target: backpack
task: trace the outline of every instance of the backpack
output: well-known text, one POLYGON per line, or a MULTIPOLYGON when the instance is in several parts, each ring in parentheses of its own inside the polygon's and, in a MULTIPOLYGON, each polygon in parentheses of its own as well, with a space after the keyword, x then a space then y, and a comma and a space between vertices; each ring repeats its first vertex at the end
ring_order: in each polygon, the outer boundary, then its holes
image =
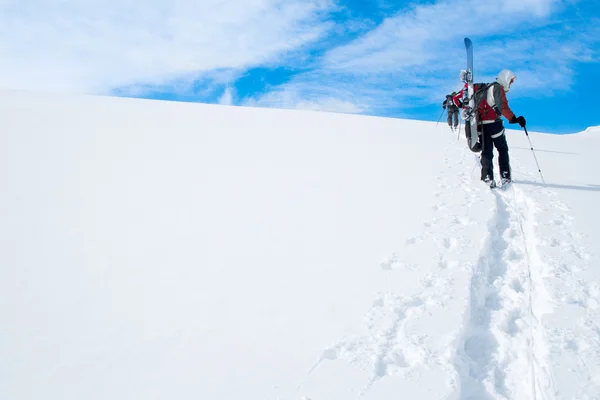
POLYGON ((475 107, 473 107, 477 110, 478 116, 478 121, 480 122, 483 120, 495 120, 501 116, 499 108, 496 104, 490 106, 487 101, 487 91, 494 85, 499 85, 498 81, 491 83, 480 83, 473 85, 476 87, 474 95, 475 107))
POLYGON ((446 98, 445 103, 449 111, 453 112, 457 112, 458 110, 458 106, 455 101, 455 97, 454 99, 453 95, 446 95, 446 98))

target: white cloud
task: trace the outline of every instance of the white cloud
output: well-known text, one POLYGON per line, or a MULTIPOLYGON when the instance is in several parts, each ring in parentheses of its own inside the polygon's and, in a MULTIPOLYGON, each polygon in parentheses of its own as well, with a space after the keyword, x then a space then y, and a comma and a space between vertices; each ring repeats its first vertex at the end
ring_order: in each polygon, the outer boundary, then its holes
POLYGON ((329 27, 320 20, 321 13, 330 7, 329 0, 174 0, 169 2, 156 0, 66 0, 59 2, 48 0, 32 2, 20 0, 5 0, 0 3, 0 86, 31 89, 67 90, 82 92, 106 92, 112 88, 137 83, 164 83, 179 77, 222 68, 238 69, 274 60, 279 56, 319 38, 329 27))
POLYGON ((226 105, 232 105, 233 103, 233 91, 231 87, 227 87, 222 95, 219 99, 219 104, 226 105))
POLYGON ((449 49, 461 48, 464 36, 481 37, 492 34, 504 34, 516 28, 523 29, 525 23, 533 23, 532 19, 545 17, 551 10, 554 0, 510 0, 491 2, 482 2, 478 0, 450 0, 431 4, 417 5, 383 21, 377 28, 348 44, 337 48, 328 53, 325 59, 325 67, 333 69, 350 69, 363 74, 393 72, 419 66, 438 69, 443 64, 449 49))
POLYGON ((250 106, 269 107, 306 110, 335 112, 346 113, 361 113, 368 111, 368 107, 358 100, 351 91, 343 88, 328 88, 313 86, 309 84, 296 83, 292 83, 281 86, 276 90, 270 92, 257 98, 249 98, 244 101, 244 105, 250 106))
POLYGON ((329 112, 348 113, 354 114, 357 113, 361 113, 365 110, 353 103, 346 101, 334 98, 323 98, 313 101, 299 101, 296 105, 296 109, 302 110, 325 111, 329 112))
MULTIPOLYGON (((460 88, 459 71, 466 67, 466 54, 462 38, 470 36, 475 44, 475 78, 480 81, 492 81, 497 73, 504 68, 514 69, 519 78, 511 97, 548 95, 557 90, 567 90, 573 83, 573 63, 594 59, 595 55, 589 48, 593 41, 598 42, 597 27, 576 25, 575 30, 565 36, 570 24, 563 23, 553 26, 552 13, 564 6, 558 0, 508 0, 497 2, 484 2, 473 0, 450 0, 412 6, 386 19, 374 29, 345 45, 334 48, 325 54, 317 69, 297 77, 276 90, 280 98, 282 93, 293 93, 296 98, 306 98, 312 101, 331 97, 361 105, 361 109, 377 112, 392 108, 406 110, 435 103, 447 93, 460 88)), ((257 102, 272 102, 272 93, 257 102)))
POLYGON ((339 35, 349 27, 357 27, 355 32, 366 30, 374 22, 369 20, 346 21, 337 27, 324 19, 327 12, 341 7, 332 0, 175 0, 169 2, 154 0, 62 0, 39 0, 34 3, 20 0, 0 0, 0 87, 104 93, 116 88, 124 95, 142 95, 155 88, 202 98, 217 98, 221 103, 232 104, 236 93, 226 88, 247 69, 257 65, 290 63, 312 70, 298 75, 264 95, 241 100, 243 104, 289 108, 303 108, 358 113, 377 113, 381 110, 417 107, 434 103, 447 92, 459 88, 458 73, 465 65, 465 53, 462 38, 469 35, 475 42, 475 74, 477 80, 491 80, 501 68, 512 68, 519 77, 512 96, 568 89, 573 81, 573 63, 594 60, 599 57, 589 47, 600 35, 598 25, 578 26, 568 35, 562 35, 568 24, 547 28, 553 14, 571 0, 507 0, 492 2, 469 0, 448 0, 409 6, 351 42, 331 49, 321 58, 310 58, 304 47, 334 31, 339 35))

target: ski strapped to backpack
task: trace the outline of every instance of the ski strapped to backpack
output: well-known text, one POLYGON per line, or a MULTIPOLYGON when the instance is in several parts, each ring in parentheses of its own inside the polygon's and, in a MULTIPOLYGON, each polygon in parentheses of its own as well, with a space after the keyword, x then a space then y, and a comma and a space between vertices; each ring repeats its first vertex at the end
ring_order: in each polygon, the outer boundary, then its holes
POLYGON ((460 108, 467 109, 463 104, 468 104, 472 98, 474 102, 473 112, 466 116, 468 117, 477 116, 475 117, 482 117, 477 119, 480 121, 486 119, 497 119, 501 114, 501 110, 498 105, 490 106, 487 101, 487 92, 493 85, 499 85, 498 81, 490 83, 478 83, 473 85, 474 93, 470 98, 468 95, 467 83, 465 83, 465 87, 453 97, 453 102, 460 108), (491 111, 495 114, 490 115, 491 111))
POLYGON ((464 83, 464 87, 461 93, 463 98, 462 101, 462 117, 465 121, 465 133, 469 149, 475 152, 481 152, 481 145, 478 133, 478 124, 475 105, 473 81, 473 44, 469 38, 465 38, 464 40, 467 56, 467 69, 460 72, 460 78, 464 83))
POLYGON ((491 106, 487 100, 487 92, 495 85, 499 85, 499 82, 473 84, 472 95, 469 96, 469 82, 465 82, 465 87, 456 95, 454 100, 457 105, 461 104, 463 111, 463 119, 468 122, 472 122, 469 124, 465 124, 467 128, 465 132, 467 140, 474 142, 469 142, 469 147, 472 151, 477 152, 481 151, 481 146, 478 139, 471 136, 471 127, 476 126, 477 136, 481 135, 482 129, 482 120, 494 120, 501 116, 501 111, 500 107, 497 103, 491 106))
POLYGON ((465 122, 465 135, 467 139, 469 149, 475 152, 482 152, 482 141, 479 136, 483 133, 482 125, 484 120, 489 121, 493 121, 499 118, 502 114, 502 104, 497 97, 496 91, 493 87, 500 84, 498 82, 473 84, 473 46, 472 41, 468 38, 464 38, 467 55, 467 69, 461 71, 460 78, 464 85, 463 89, 453 98, 455 104, 462 108, 462 117, 465 122), (495 104, 488 104, 487 95, 491 88, 495 104))

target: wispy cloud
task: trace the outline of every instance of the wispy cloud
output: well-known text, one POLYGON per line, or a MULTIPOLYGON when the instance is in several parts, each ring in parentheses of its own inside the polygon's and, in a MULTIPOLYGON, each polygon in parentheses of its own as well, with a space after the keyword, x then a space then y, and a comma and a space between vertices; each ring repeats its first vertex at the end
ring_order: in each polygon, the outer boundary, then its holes
POLYGON ((351 0, 175 0, 168 2, 157 0, 61 0, 39 0, 34 3, 20 0, 0 0, 0 87, 68 91, 234 104, 415 117, 415 111, 438 103, 445 93, 459 88, 458 72, 465 67, 465 53, 462 38, 469 35, 475 43, 475 80, 491 81, 500 69, 512 68, 518 76, 510 98, 545 96, 570 90, 576 80, 576 66, 583 62, 598 62, 600 23, 587 12, 571 11, 594 0, 507 0, 491 2, 476 0, 448 0, 415 2, 403 5, 389 0, 359 1, 351 0))
POLYGON ((227 87, 219 99, 219 104, 224 105, 232 105, 233 103, 233 90, 231 87, 227 87))
POLYGON ((312 85, 297 82, 284 85, 281 89, 269 92, 266 94, 257 98, 250 97, 244 101, 244 105, 249 106, 254 106, 284 108, 306 110, 351 113, 359 113, 368 112, 369 105, 364 102, 352 100, 352 96, 349 88, 320 88, 316 85, 312 85))
POLYGON ((572 65, 576 62, 593 60, 596 56, 590 49, 591 45, 598 42, 597 25, 582 26, 570 21, 558 21, 551 17, 566 7, 563 2, 556 0, 510 0, 499 2, 484 2, 472 0, 450 0, 411 6, 384 20, 375 28, 347 44, 332 49, 325 53, 316 69, 298 76, 276 89, 277 94, 272 93, 252 101, 259 104, 269 105, 274 97, 286 100, 281 105, 294 107, 293 98, 299 104, 307 99, 318 105, 321 98, 360 105, 357 110, 384 115, 386 109, 401 107, 406 110, 435 102, 446 93, 460 86, 457 73, 466 66, 465 53, 462 39, 469 35, 475 42, 475 66, 476 78, 485 81, 493 80, 496 73, 503 68, 512 68, 520 78, 516 93, 550 93, 555 90, 567 90, 572 82, 572 65), (553 25, 560 23, 560 30, 553 25))
MULTIPOLYGON (((352 70, 362 74, 386 73, 412 69, 416 67, 441 68, 448 64, 443 62, 461 46, 462 38, 466 36, 477 38, 507 33, 516 30, 522 30, 524 21, 530 24, 535 23, 535 17, 544 18, 549 14, 555 1, 549 0, 533 0, 493 2, 484 2, 472 0, 453 0, 412 6, 385 20, 375 29, 349 44, 332 50, 324 59, 324 66, 331 69, 352 70)), ((451 60, 458 57, 450 56, 451 60)))
POLYGON ((0 86, 85 92, 105 92, 115 87, 142 84, 161 84, 187 76, 192 80, 203 72, 225 69, 233 70, 267 62, 275 62, 277 58, 318 38, 326 32, 329 26, 323 22, 323 13, 333 5, 328 0, 205 0, 201 2, 190 0, 174 0, 170 2, 155 0, 119 0, 89 1, 67 0, 62 1, 44 0, 33 2, 18 0, 6 0, 0 3, 0 74, 0 86))

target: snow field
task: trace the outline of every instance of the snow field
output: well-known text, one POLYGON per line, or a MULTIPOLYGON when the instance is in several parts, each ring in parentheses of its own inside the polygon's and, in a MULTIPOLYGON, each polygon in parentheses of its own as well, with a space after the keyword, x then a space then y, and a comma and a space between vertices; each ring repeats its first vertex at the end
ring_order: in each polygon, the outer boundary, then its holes
POLYGON ((563 137, 531 133, 547 184, 542 184, 526 138, 520 131, 507 131, 515 183, 505 190, 491 190, 479 182, 479 163, 462 138, 433 123, 329 114, 43 94, 0 92, 0 187, 5 188, 0 200, 0 360, 0 392, 5 399, 169 399, 173 398, 322 400, 381 399, 600 399, 600 273, 597 251, 600 235, 594 205, 600 204, 596 148, 600 141, 598 129, 563 137))

